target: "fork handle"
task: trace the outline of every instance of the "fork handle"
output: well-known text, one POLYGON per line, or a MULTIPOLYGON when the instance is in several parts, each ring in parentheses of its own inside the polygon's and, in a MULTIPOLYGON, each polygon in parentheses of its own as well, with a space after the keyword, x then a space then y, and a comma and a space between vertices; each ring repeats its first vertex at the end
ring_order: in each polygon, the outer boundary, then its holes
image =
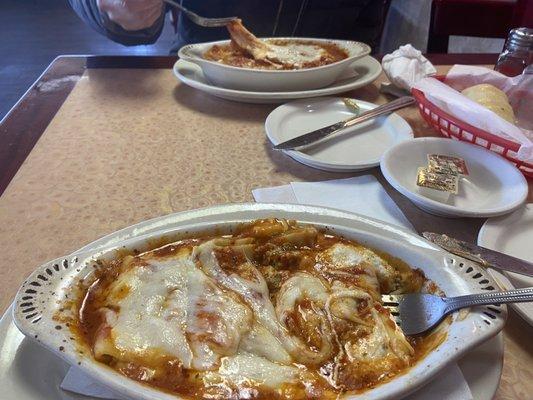
POLYGON ((186 8, 179 3, 175 1, 171 0, 163 0, 163 2, 168 4, 178 9, 187 14, 192 15, 196 17, 200 17, 198 15, 191 11, 186 8))
POLYGON ((501 292, 493 292, 483 293, 453 297, 443 298, 446 305, 445 314, 467 307, 479 305, 486 305, 504 303, 508 303, 529 302, 533 301, 533 287, 525 288, 501 292))
POLYGON ((415 99, 411 96, 404 96, 387 103, 379 106, 375 108, 365 112, 357 116, 351 118, 345 121, 343 128, 349 127, 363 122, 374 118, 380 115, 390 113, 394 111, 411 105, 415 103, 415 99))

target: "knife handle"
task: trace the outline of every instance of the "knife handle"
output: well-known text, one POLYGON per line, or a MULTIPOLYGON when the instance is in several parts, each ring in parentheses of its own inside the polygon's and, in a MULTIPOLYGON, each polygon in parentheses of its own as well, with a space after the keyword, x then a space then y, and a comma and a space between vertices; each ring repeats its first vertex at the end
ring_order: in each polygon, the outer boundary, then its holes
POLYGON ((415 99, 411 96, 404 96, 383 105, 377 107, 345 121, 343 128, 352 126, 359 123, 372 119, 380 115, 390 113, 394 111, 411 105, 415 103, 415 99))

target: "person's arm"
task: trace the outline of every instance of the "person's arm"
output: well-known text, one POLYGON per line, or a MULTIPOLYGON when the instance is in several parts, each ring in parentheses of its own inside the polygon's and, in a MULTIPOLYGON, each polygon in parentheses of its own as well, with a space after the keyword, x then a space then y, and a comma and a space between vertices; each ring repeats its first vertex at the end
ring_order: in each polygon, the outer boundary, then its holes
POLYGON ((155 42, 159 37, 163 27, 165 15, 165 8, 160 0, 132 0, 126 1, 122 0, 68 0, 71 6, 81 19, 94 29, 114 41, 129 46, 151 44, 155 42))

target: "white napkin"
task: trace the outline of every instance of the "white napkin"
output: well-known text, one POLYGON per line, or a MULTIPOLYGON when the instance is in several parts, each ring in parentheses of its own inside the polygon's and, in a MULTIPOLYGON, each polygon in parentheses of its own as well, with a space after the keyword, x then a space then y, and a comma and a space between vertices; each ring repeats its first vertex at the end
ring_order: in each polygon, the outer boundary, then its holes
POLYGON ((384 72, 390 81, 397 87, 410 91, 413 85, 421 79, 435 74, 437 69, 424 57, 420 51, 415 49, 410 43, 400 47, 392 53, 384 56, 382 60, 382 65, 384 72))
MULTIPOLYGON (((414 230, 403 214, 378 181, 371 174, 359 177, 319 182, 292 182, 291 184, 269 188, 256 189, 252 191, 254 198, 257 202, 284 203, 295 203, 329 207, 360 214, 414 230)), ((473 399, 470 389, 460 369, 455 363, 446 368, 424 387, 406 398, 406 400, 426 400, 430 399, 449 400, 469 400, 473 399)))
POLYGON ((289 184, 275 187, 254 189, 252 193, 256 202, 271 203, 293 203, 334 208, 363 215, 381 220, 414 231, 413 227, 373 175, 365 175, 357 177, 317 182, 293 182, 289 184))
POLYGON ((526 124, 532 125, 533 117, 531 113, 531 105, 533 101, 533 75, 523 75, 511 78, 484 67, 478 67, 455 65, 448 73, 444 83, 430 77, 417 82, 414 87, 422 91, 429 101, 448 113, 476 127, 501 137, 522 144, 518 153, 509 152, 509 154, 533 164, 533 131, 526 130, 508 122, 491 111, 461 94, 459 90, 482 83, 489 83, 506 92, 519 120, 526 124))
POLYGON ((128 400, 128 398, 116 393, 95 381, 87 374, 77 367, 71 367, 68 371, 61 384, 60 387, 64 390, 98 399, 113 400, 128 400))
MULTIPOLYGON (((257 202, 286 203, 296 203, 329 207, 357 213, 378 219, 413 230, 411 225, 380 184, 373 176, 368 175, 359 177, 310 183, 296 182, 286 185, 270 188, 262 188, 253 190, 253 196, 257 202)), ((407 398, 409 400, 425 400, 434 398, 441 400, 471 400, 472 396, 469 388, 458 366, 455 364, 448 367, 422 389, 407 398)), ((75 367, 71 367, 61 385, 62 389, 100 399, 113 400, 126 400, 123 396, 118 395, 94 381, 82 371, 75 367)))

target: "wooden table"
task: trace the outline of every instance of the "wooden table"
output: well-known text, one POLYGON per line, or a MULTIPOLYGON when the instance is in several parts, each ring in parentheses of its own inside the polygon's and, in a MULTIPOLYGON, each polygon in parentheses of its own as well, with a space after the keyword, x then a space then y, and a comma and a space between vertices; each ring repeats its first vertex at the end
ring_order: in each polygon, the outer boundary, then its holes
MULTIPOLYGON (((0 270, 0 311, 5 310, 25 276, 41 263, 68 253, 105 234, 140 221, 168 213, 222 203, 252 201, 251 189, 279 185, 294 181, 316 181, 358 175, 312 170, 271 149, 265 138, 263 127, 265 118, 275 106, 244 104, 221 100, 177 83, 169 69, 176 60, 172 57, 127 57, 61 57, 55 60, 0 124, 0 208, 0 239, 3 245, 3 266, 0 270)), ((512 311, 504 333, 506 347, 502 380, 496 399, 527 399, 533 392, 533 329, 512 311)), ((464 240, 475 241, 483 219, 447 219, 430 215, 416 208, 385 181, 377 167, 361 174, 374 174, 414 226, 451 234, 464 240)), ((431 58, 442 74, 454 63, 494 64, 496 55, 435 55, 431 58)), ((416 136, 437 136, 420 118, 416 106, 399 112, 412 126, 416 136)), ((385 79, 382 75, 374 84, 351 92, 350 96, 382 104, 389 100, 377 90, 379 83, 385 79)))

